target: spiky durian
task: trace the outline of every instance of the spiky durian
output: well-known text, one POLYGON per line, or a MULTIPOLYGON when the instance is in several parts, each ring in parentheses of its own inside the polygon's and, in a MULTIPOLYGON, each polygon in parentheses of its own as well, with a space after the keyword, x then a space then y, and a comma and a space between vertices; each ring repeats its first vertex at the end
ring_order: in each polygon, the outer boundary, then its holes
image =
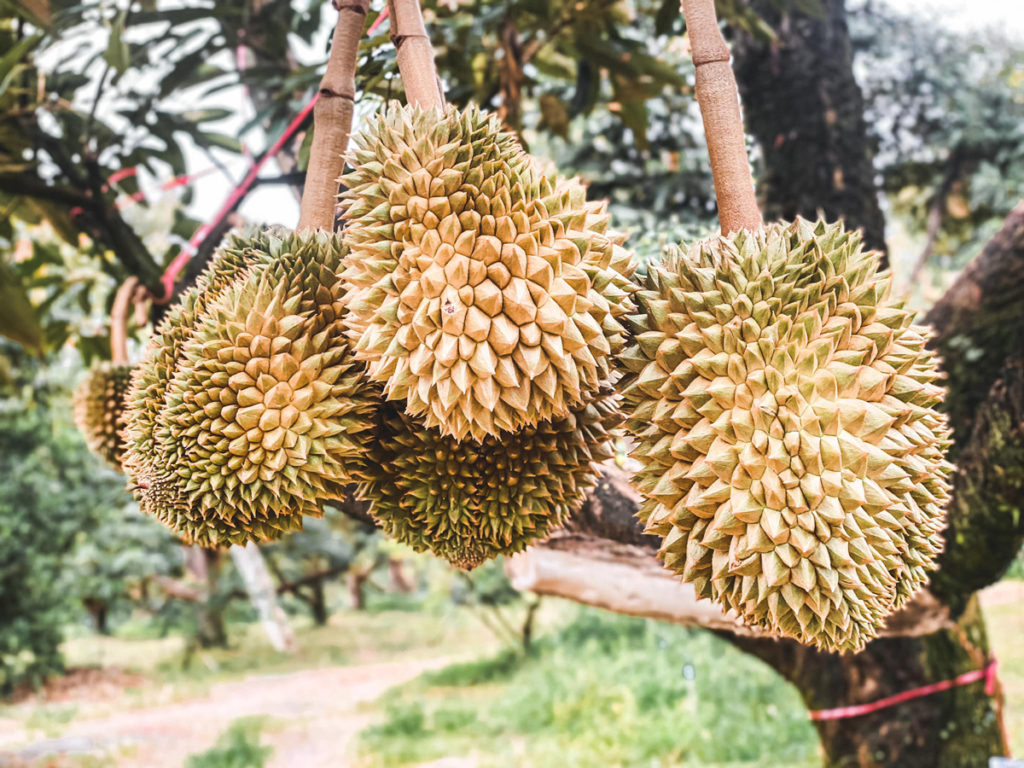
POLYGON ((581 503, 598 478, 598 463, 614 456, 614 441, 623 417, 611 388, 607 386, 587 404, 573 408, 568 417, 485 438, 482 442, 461 441, 426 426, 391 403, 384 403, 379 412, 378 438, 367 458, 358 494, 371 503, 370 512, 387 534, 419 551, 430 550, 460 568, 471 569, 496 555, 516 553, 560 526, 581 503))
POLYGON ((406 400, 406 412, 456 438, 483 438, 566 415, 610 378, 610 357, 622 349, 625 335, 618 319, 631 310, 633 258, 621 245, 623 237, 607 231, 609 217, 604 203, 587 203, 581 183, 544 173, 511 134, 476 108, 438 111, 392 105, 357 141, 351 160, 356 170, 344 178, 343 208, 350 223, 345 232, 349 319, 358 358, 367 361, 371 379, 383 383, 387 399, 406 400))
POLYGON ((125 439, 122 433, 125 427, 125 397, 130 384, 132 371, 130 366, 105 362, 94 366, 87 372, 75 390, 73 398, 73 414, 76 425, 85 437, 88 447, 108 465, 119 472, 124 472, 122 465, 125 449, 125 439))
POLYGON ((951 439, 946 419, 933 408, 943 398, 935 356, 925 348, 926 330, 911 324, 913 315, 890 297, 891 276, 877 273, 878 254, 861 249, 860 236, 835 225, 799 221, 697 242, 686 251, 669 247, 663 263, 650 267, 648 289, 640 294, 641 313, 630 319, 636 339, 622 358, 633 379, 623 393, 641 468, 635 482, 647 498, 639 512, 648 532, 664 536, 660 554, 666 566, 694 584, 698 594, 715 600, 760 628, 830 650, 857 650, 876 635, 882 621, 923 583, 940 550, 951 467, 943 457, 951 439))
POLYGON ((128 404, 125 465, 131 475, 144 481, 152 475, 154 462, 158 461, 155 452, 154 433, 159 413, 164 409, 166 389, 177 367, 184 343, 192 336, 197 319, 230 282, 244 273, 256 262, 267 258, 266 248, 252 247, 252 238, 229 233, 224 246, 218 249, 194 285, 182 293, 177 304, 168 310, 148 343, 144 359, 133 371, 131 385, 126 399, 128 404))
POLYGON ((318 499, 338 498, 351 480, 348 466, 369 439, 375 398, 364 384, 351 356, 340 316, 342 242, 338 236, 321 233, 300 235, 263 233, 241 250, 238 270, 225 269, 222 260, 200 285, 188 329, 177 333, 181 343, 151 430, 151 450, 139 492, 145 507, 188 539, 207 546, 273 538, 300 527, 302 515, 321 515, 318 499))

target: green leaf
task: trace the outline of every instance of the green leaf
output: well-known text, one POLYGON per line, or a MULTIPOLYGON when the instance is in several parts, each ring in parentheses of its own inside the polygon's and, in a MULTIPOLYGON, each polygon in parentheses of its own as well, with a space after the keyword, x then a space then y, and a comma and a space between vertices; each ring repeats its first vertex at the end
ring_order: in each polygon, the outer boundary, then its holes
POLYGON ((315 126, 311 125, 304 135, 303 140, 298 151, 297 158, 297 166, 298 170, 308 170, 309 159, 315 126))
POLYGON ((199 132, 194 134, 198 142, 203 146, 209 147, 214 146, 219 147, 237 153, 241 153, 241 144, 238 139, 221 133, 211 132, 199 132))
POLYGON ((110 35, 107 48, 104 54, 105 61, 119 73, 123 73, 130 64, 130 52, 127 44, 123 39, 125 12, 121 11, 111 25, 110 35))
POLYGON ((35 34, 24 39, 15 45, 5 54, 0 59, 0 97, 4 94, 19 72, 25 56, 42 40, 42 34, 35 34))
POLYGON ((43 330, 23 287, 17 276, 6 263, 0 261, 0 334, 5 336, 39 353, 43 352, 43 330))

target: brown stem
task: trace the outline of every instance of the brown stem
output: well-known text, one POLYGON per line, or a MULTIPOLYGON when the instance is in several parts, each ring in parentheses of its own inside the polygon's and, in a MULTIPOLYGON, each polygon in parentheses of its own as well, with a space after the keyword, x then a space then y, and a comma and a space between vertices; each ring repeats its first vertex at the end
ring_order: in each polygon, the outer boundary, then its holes
POLYGON ((320 83, 318 101, 314 108, 314 132, 301 204, 298 230, 315 229, 332 231, 334 227, 337 192, 344 165, 343 155, 346 150, 352 125, 356 87, 355 76, 359 45, 370 0, 348 0, 339 6, 339 13, 326 70, 320 83))
POLYGON ((389 0, 391 24, 391 38, 396 48, 398 65, 405 89, 408 104, 426 109, 444 106, 444 101, 434 59, 434 52, 426 32, 418 0, 389 0))
POLYGON ((727 234, 741 229, 756 230, 762 226, 762 220, 757 204, 747 155, 736 82, 729 63, 730 53, 719 29, 713 0, 682 0, 683 8, 695 67, 696 95, 703 119, 722 233, 727 234))
POLYGON ((137 277, 131 276, 120 286, 115 297, 111 313, 111 352, 112 360, 115 365, 128 365, 127 342, 127 327, 129 308, 135 294, 139 282, 137 277))

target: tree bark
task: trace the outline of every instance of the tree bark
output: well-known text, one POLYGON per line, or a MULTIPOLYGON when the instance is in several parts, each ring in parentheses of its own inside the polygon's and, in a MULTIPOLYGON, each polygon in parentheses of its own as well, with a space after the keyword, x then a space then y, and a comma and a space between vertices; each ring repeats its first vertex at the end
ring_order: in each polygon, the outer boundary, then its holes
MULTIPOLYGON (((827 655, 790 641, 784 642, 732 635, 728 637, 736 646, 764 660, 797 687, 810 711, 868 703, 985 667, 990 657, 985 625, 976 597, 972 597, 954 627, 920 637, 899 637, 875 639, 860 654, 827 655)), ((824 751, 824 766, 830 768, 984 768, 988 763, 988 757, 1007 754, 994 700, 987 694, 982 680, 857 717, 815 722, 824 751)))
POLYGON ((869 150, 863 98, 852 71, 852 51, 845 17, 844 0, 821 0, 824 15, 818 19, 794 10, 780 15, 773 0, 753 0, 750 4, 778 34, 776 40, 769 43, 737 30, 732 49, 748 133, 760 144, 764 164, 757 181, 762 212, 767 220, 800 216, 816 218, 820 210, 829 220, 843 218, 848 228, 862 228, 867 246, 885 251, 884 218, 876 195, 875 175, 869 150))
POLYGON ((287 616, 277 600, 277 593, 274 583, 261 552, 255 543, 250 542, 244 547, 235 545, 230 548, 231 557, 241 577, 251 603, 258 613, 265 632, 273 648, 280 652, 293 654, 298 650, 296 638, 287 616))
POLYGON ((370 576, 370 571, 365 571, 354 568, 347 573, 347 583, 350 599, 350 605, 351 609, 360 611, 365 609, 365 586, 370 576))
POLYGON ((223 614, 225 601, 218 598, 217 594, 220 571, 220 553, 215 550, 207 550, 196 546, 184 548, 185 567, 191 577, 197 583, 196 592, 198 599, 195 604, 196 616, 196 642, 201 647, 227 647, 227 634, 223 614))
POLYGON ((315 580, 310 585, 310 596, 307 601, 311 611, 311 614, 316 626, 325 626, 329 618, 329 612, 327 606, 324 584, 323 580, 315 580))

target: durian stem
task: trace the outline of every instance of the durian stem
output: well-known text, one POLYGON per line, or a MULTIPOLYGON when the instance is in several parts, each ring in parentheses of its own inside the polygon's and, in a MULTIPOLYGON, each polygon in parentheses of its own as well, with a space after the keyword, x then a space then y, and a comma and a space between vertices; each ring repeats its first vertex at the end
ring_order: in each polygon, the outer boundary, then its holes
POLYGON ((405 89, 408 104, 426 109, 443 107, 445 102, 435 64, 433 48, 427 35, 418 0, 389 0, 391 24, 391 38, 396 48, 398 66, 405 89))
POLYGON ((333 35, 330 55, 319 88, 319 97, 314 108, 314 130, 303 194, 301 200, 298 230, 316 229, 334 231, 336 200, 352 123, 356 90, 355 76, 359 45, 370 0, 348 0, 338 6, 339 15, 333 35))
POLYGON ((122 283, 117 292, 112 307, 110 333, 112 362, 116 365, 128 365, 127 342, 127 327, 129 307, 140 281, 136 276, 131 276, 122 283))
POLYGON ((730 52, 719 29, 713 0, 682 0, 682 4, 695 67, 696 97, 702 114, 722 233, 727 234, 741 229, 756 230, 762 226, 762 218, 757 205, 747 154, 736 81, 729 62, 730 52))

